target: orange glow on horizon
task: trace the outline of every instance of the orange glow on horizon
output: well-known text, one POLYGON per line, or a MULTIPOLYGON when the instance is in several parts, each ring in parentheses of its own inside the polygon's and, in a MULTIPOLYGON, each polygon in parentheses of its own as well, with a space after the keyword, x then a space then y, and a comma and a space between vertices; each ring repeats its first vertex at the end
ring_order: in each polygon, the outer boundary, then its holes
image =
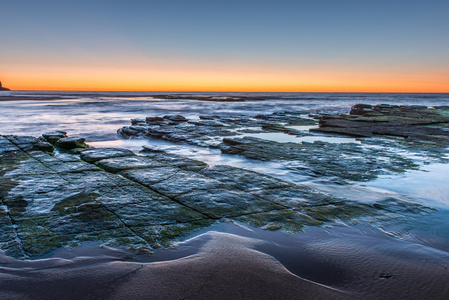
POLYGON ((116 68, 73 67, 68 70, 61 67, 48 68, 45 72, 38 68, 23 70, 8 70, 2 74, 3 85, 13 90, 50 90, 83 91, 153 91, 186 92, 385 92, 414 93, 449 93, 449 73, 445 70, 437 72, 408 72, 375 70, 371 72, 361 72, 357 70, 339 70, 327 69, 305 70, 298 72, 287 70, 259 70, 226 68, 215 70, 196 68, 188 68, 180 69, 159 67, 150 69, 136 68, 116 68))

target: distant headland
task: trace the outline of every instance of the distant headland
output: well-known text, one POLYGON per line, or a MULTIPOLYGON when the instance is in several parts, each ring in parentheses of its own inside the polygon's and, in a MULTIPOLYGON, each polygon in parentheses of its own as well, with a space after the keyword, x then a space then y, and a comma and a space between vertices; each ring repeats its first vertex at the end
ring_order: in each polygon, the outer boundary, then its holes
POLYGON ((0 82, 0 91, 10 91, 10 89, 3 87, 1 81, 0 82))

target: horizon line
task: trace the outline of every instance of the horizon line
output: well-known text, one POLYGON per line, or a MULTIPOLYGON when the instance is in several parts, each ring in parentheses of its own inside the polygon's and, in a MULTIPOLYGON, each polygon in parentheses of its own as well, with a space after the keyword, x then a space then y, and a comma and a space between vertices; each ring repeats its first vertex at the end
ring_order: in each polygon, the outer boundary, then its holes
POLYGON ((215 90, 217 91, 197 90, 193 91, 179 90, 115 90, 93 89, 88 89, 84 90, 80 89, 20 89, 16 90, 10 89, 10 91, 5 91, 8 92, 22 91, 55 92, 136 92, 167 93, 355 93, 378 94, 449 94, 449 91, 445 92, 422 92, 404 91, 400 92, 378 91, 249 91, 245 90, 237 91, 239 90, 231 91, 223 91, 215 90))

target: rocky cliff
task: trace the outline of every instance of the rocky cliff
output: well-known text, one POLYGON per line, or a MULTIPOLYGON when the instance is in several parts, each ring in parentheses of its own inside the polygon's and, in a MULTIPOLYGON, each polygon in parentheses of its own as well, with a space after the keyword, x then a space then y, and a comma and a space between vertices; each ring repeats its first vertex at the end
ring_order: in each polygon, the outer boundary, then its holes
POLYGON ((9 91, 10 89, 3 87, 1 81, 0 83, 0 91, 9 91))

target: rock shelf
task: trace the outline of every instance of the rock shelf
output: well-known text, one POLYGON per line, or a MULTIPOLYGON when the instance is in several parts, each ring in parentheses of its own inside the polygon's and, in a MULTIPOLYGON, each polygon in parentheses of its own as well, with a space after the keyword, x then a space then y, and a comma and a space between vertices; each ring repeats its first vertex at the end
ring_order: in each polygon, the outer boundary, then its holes
POLYGON ((303 112, 281 112, 268 115, 244 116, 245 115, 228 116, 200 116, 199 120, 195 119, 188 119, 182 116, 147 117, 146 119, 135 119, 131 120, 131 126, 122 127, 118 130, 118 134, 125 138, 132 138, 137 137, 161 139, 174 142, 182 142, 199 146, 214 147, 218 147, 223 137, 235 136, 240 133, 281 132, 301 134, 296 130, 291 129, 287 126, 302 125, 312 125, 317 122, 310 118, 303 112))
POLYGON ((321 116, 319 120, 320 127, 310 130, 323 133, 335 133, 361 137, 384 136, 397 137, 404 138, 406 142, 423 143, 439 147, 447 147, 449 144, 449 107, 402 106, 390 105, 384 104, 375 106, 363 104, 359 104, 352 107, 348 115, 321 116))
MULTIPOLYGON (((75 246, 87 241, 96 241, 146 252, 150 252, 157 247, 170 245, 176 239, 220 220, 234 220, 266 229, 293 232, 302 230, 304 226, 320 226, 326 222, 339 219, 346 220, 389 214, 410 214, 406 204, 393 198, 387 201, 396 203, 394 212, 389 212, 381 202, 371 206, 334 197, 297 185, 255 172, 228 166, 209 166, 203 162, 167 153, 148 151, 138 155, 126 149, 108 148, 91 148, 84 144, 84 140, 75 137, 72 149, 61 147, 60 139, 68 139, 65 134, 45 134, 39 138, 20 136, 0 136, 0 249, 10 256, 22 259, 36 257, 64 246, 75 246)), ((428 208, 416 204, 412 213, 430 213, 428 208)))
MULTIPOLYGON (((38 138, 25 136, 0 136, 0 249, 10 256, 23 259, 37 257, 64 246, 75 246, 87 241, 96 241, 150 253, 156 247, 167 246, 181 237, 221 220, 242 222, 265 229, 292 232, 300 231, 306 226, 318 226, 338 220, 382 220, 408 215, 433 213, 431 208, 393 198, 382 199, 370 205, 356 202, 319 192, 312 189, 248 170, 222 165, 210 166, 203 162, 172 154, 147 146, 138 154, 126 149, 110 148, 90 148, 82 137, 68 137, 64 131, 52 131, 38 138)), ((418 146, 420 154, 443 159, 442 150, 449 142, 449 109, 445 108, 355 105, 349 115, 321 115, 315 132, 344 134, 368 138, 362 144, 352 143, 301 142, 297 143, 281 142, 252 137, 244 134, 275 132, 299 136, 304 135, 293 126, 311 125, 317 122, 302 112, 288 112, 254 116, 203 116, 193 121, 179 115, 132 120, 132 126, 121 128, 118 133, 125 137, 148 137, 218 148, 224 153, 242 155, 251 159, 286 162, 289 169, 315 176, 332 178, 337 183, 371 180, 382 174, 403 172, 417 167, 412 160, 400 154, 401 147, 418 146), (372 137, 388 137, 374 142, 372 137)))
POLYGON ((361 104, 354 106, 349 114, 320 115, 303 112, 280 112, 266 115, 244 116, 201 116, 197 119, 189 119, 179 115, 173 116, 153 117, 132 120, 132 125, 119 129, 118 134, 125 138, 150 138, 205 147, 218 148, 224 153, 244 156, 250 159, 279 162, 288 168, 304 176, 327 177, 331 180, 341 183, 372 180, 381 175, 401 173, 418 167, 411 159, 403 155, 404 151, 413 150, 419 152, 420 156, 444 157, 443 152, 449 141, 449 109, 444 107, 432 108, 417 106, 404 106, 382 105, 374 106, 361 104), (292 142, 283 142, 271 140, 266 135, 271 133, 291 136, 292 142), (326 139, 341 139, 345 135, 354 136, 354 142, 327 142, 326 139), (304 137, 316 137, 315 142, 300 141, 304 137), (310 131, 298 130, 298 128, 306 128, 310 126, 310 131), (320 125, 315 128, 311 125, 320 125))

